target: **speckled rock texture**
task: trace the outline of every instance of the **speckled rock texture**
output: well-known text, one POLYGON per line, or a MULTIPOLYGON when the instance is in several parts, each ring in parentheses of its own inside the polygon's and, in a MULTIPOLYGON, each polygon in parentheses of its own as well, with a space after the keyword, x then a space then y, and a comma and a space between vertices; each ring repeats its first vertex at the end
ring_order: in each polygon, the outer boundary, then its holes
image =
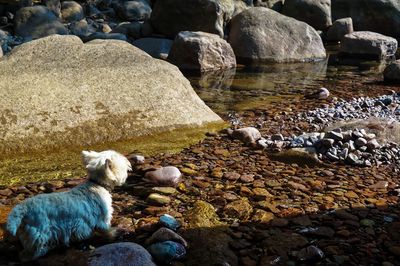
POLYGON ((222 122, 219 116, 209 109, 194 91, 189 82, 176 67, 166 62, 152 58, 144 52, 126 42, 117 40, 97 40, 84 44, 77 36, 66 36, 55 35, 23 44, 15 49, 0 61, 0 90, 3 96, 0 100, 0 152, 4 154, 8 152, 22 152, 39 149, 51 149, 61 146, 88 145, 103 142, 122 140, 137 136, 175 129, 185 126, 199 126, 209 122, 222 122))
POLYGON ((265 62, 285 62, 308 61, 322 59, 326 57, 326 53, 321 39, 318 34, 312 27, 305 23, 283 15, 270 9, 262 7, 254 7, 244 11, 231 20, 231 28, 228 40, 234 50, 238 63, 265 62))

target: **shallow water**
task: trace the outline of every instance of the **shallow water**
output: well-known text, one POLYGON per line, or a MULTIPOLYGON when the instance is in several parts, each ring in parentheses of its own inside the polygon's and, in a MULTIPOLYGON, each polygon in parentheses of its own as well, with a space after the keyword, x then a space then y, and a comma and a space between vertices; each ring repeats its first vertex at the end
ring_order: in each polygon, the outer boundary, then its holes
MULTIPOLYGON (((383 70, 384 64, 376 62, 364 62, 356 61, 338 62, 335 52, 330 52, 328 59, 313 63, 277 64, 250 66, 240 66, 236 69, 219 72, 208 73, 201 76, 188 74, 186 75, 199 95, 214 111, 223 116, 233 111, 240 111, 269 105, 305 94, 323 86, 329 87, 340 80, 351 80, 356 76, 379 76, 383 70)), ((47 153, 20 155, 0 160, 0 185, 21 184, 26 182, 77 177, 85 174, 83 167, 81 166, 80 151, 84 149, 102 150, 107 149, 115 149, 123 153, 137 152, 148 156, 158 153, 175 153, 201 140, 206 132, 221 129, 226 125, 210 125, 200 129, 183 129, 155 135, 150 137, 141 137, 121 142, 107 143, 89 147, 78 147, 47 153)))
POLYGON ((313 91, 323 86, 329 87, 340 80, 351 80, 356 76, 380 76, 386 64, 385 62, 350 60, 339 60, 334 49, 329 52, 328 59, 312 63, 278 64, 271 64, 247 66, 240 66, 236 69, 232 69, 224 71, 203 74, 203 76, 187 74, 188 77, 199 96, 215 111, 219 114, 225 114, 231 111, 240 111, 255 108, 275 102, 297 97, 313 91))
POLYGON ((22 184, 28 182, 70 178, 84 176, 85 170, 81 162, 81 150, 93 150, 98 151, 110 149, 116 150, 124 154, 133 153, 137 153, 149 156, 161 153, 175 153, 180 151, 185 148, 202 140, 207 132, 214 132, 226 127, 226 123, 211 123, 201 128, 183 128, 168 132, 159 133, 149 136, 137 137, 129 140, 110 143, 105 143, 87 147, 81 147, 67 148, 52 152, 21 155, 12 156, 6 159, 0 160, 0 185, 22 184))

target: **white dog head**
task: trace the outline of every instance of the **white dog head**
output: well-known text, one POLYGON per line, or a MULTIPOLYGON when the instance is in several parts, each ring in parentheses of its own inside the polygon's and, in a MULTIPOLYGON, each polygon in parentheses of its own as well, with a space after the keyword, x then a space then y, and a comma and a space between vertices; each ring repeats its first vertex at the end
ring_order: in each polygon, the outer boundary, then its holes
POLYGON ((131 165, 128 159, 119 153, 115 151, 111 150, 99 152, 91 151, 82 151, 82 157, 84 165, 87 169, 88 175, 89 180, 92 180, 100 184, 108 185, 112 187, 115 186, 119 186, 125 183, 128 175, 128 171, 132 169, 131 165))

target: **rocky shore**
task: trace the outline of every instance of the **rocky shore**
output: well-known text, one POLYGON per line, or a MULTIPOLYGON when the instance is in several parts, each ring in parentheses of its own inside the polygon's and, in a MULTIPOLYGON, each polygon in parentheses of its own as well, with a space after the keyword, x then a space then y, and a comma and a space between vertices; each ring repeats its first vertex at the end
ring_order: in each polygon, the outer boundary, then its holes
MULTIPOLYGON (((400 254, 399 230, 400 224, 398 201, 400 193, 398 173, 394 171, 396 164, 382 165, 373 165, 369 167, 349 166, 329 161, 312 166, 305 164, 282 162, 273 159, 267 151, 247 145, 224 132, 216 134, 210 134, 200 143, 175 154, 161 154, 144 160, 131 154, 130 159, 136 166, 126 185, 113 193, 115 214, 112 223, 120 234, 111 242, 133 241, 146 247, 149 239, 159 226, 160 215, 168 214, 176 218, 182 226, 177 232, 187 243, 187 253, 183 260, 174 261, 172 265, 208 265, 212 262, 221 265, 396 265, 400 254), (175 166, 180 177, 161 187, 147 181, 153 180, 149 173, 162 166, 175 166)), ((331 93, 342 101, 293 99, 281 104, 274 104, 274 109, 268 107, 239 112, 232 121, 232 129, 250 126, 256 127, 264 137, 280 134, 288 136, 294 133, 315 131, 317 122, 303 118, 312 114, 323 114, 325 109, 368 102, 383 101, 397 96, 379 96, 396 87, 363 84, 374 89, 362 93, 363 97, 351 98, 357 94, 331 88, 331 93)), ((0 192, 1 223, 13 205, 34 194, 65 190, 81 183, 85 179, 69 179, 64 180, 30 184, 22 186, 3 187, 0 192)), ((87 259, 99 247, 111 241, 102 239, 94 239, 68 249, 55 251, 38 261, 37 265, 57 265, 61 262, 85 266, 87 259)), ((15 265, 17 248, 2 244, 0 262, 6 265, 15 265)), ((372 104, 364 109, 373 114, 378 105, 372 104)), ((329 125, 337 120, 331 119, 329 125)))
MULTIPOLYGON (((384 62, 394 59, 398 48, 400 7, 396 0, 351 0, 290 1, 270 0, 245 1, 237 0, 205 0, 57 1, 0 1, 0 91, 5 92, 0 109, 0 150, 6 152, 27 151, 34 146, 39 149, 58 149, 58 145, 89 145, 129 139, 134 136, 211 123, 229 122, 229 127, 219 132, 208 132, 202 141, 174 154, 162 153, 147 157, 133 152, 127 156, 134 167, 125 185, 113 191, 113 225, 115 235, 101 236, 53 251, 34 262, 23 264, 18 261, 18 244, 5 241, 4 225, 12 206, 36 194, 65 191, 85 181, 84 176, 41 182, 21 182, 15 185, 0 187, 0 265, 156 265, 271 265, 399 265, 400 251, 399 166, 400 154, 399 97, 400 61, 391 62, 381 76, 350 75, 345 79, 319 81, 311 94, 303 95, 305 89, 290 89, 289 98, 266 101, 264 105, 237 111, 210 109, 195 92, 192 86, 180 71, 211 72, 227 69, 232 81, 238 63, 245 67, 262 63, 259 69, 275 67, 288 75, 297 70, 263 63, 305 63, 327 59, 325 43, 338 43, 338 65, 345 59, 371 59, 384 62)), ((238 88, 232 82, 224 88, 238 88)))

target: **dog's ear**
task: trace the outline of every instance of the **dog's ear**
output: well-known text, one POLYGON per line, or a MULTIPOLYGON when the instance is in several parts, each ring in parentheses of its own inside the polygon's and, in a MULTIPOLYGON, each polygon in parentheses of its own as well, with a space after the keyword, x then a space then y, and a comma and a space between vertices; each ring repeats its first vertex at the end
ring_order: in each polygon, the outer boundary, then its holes
POLYGON ((112 160, 110 159, 106 159, 105 162, 105 168, 108 169, 112 170, 113 166, 112 160))
POLYGON ((98 157, 99 155, 100 154, 94 151, 82 151, 82 160, 85 167, 90 163, 90 161, 98 157))

